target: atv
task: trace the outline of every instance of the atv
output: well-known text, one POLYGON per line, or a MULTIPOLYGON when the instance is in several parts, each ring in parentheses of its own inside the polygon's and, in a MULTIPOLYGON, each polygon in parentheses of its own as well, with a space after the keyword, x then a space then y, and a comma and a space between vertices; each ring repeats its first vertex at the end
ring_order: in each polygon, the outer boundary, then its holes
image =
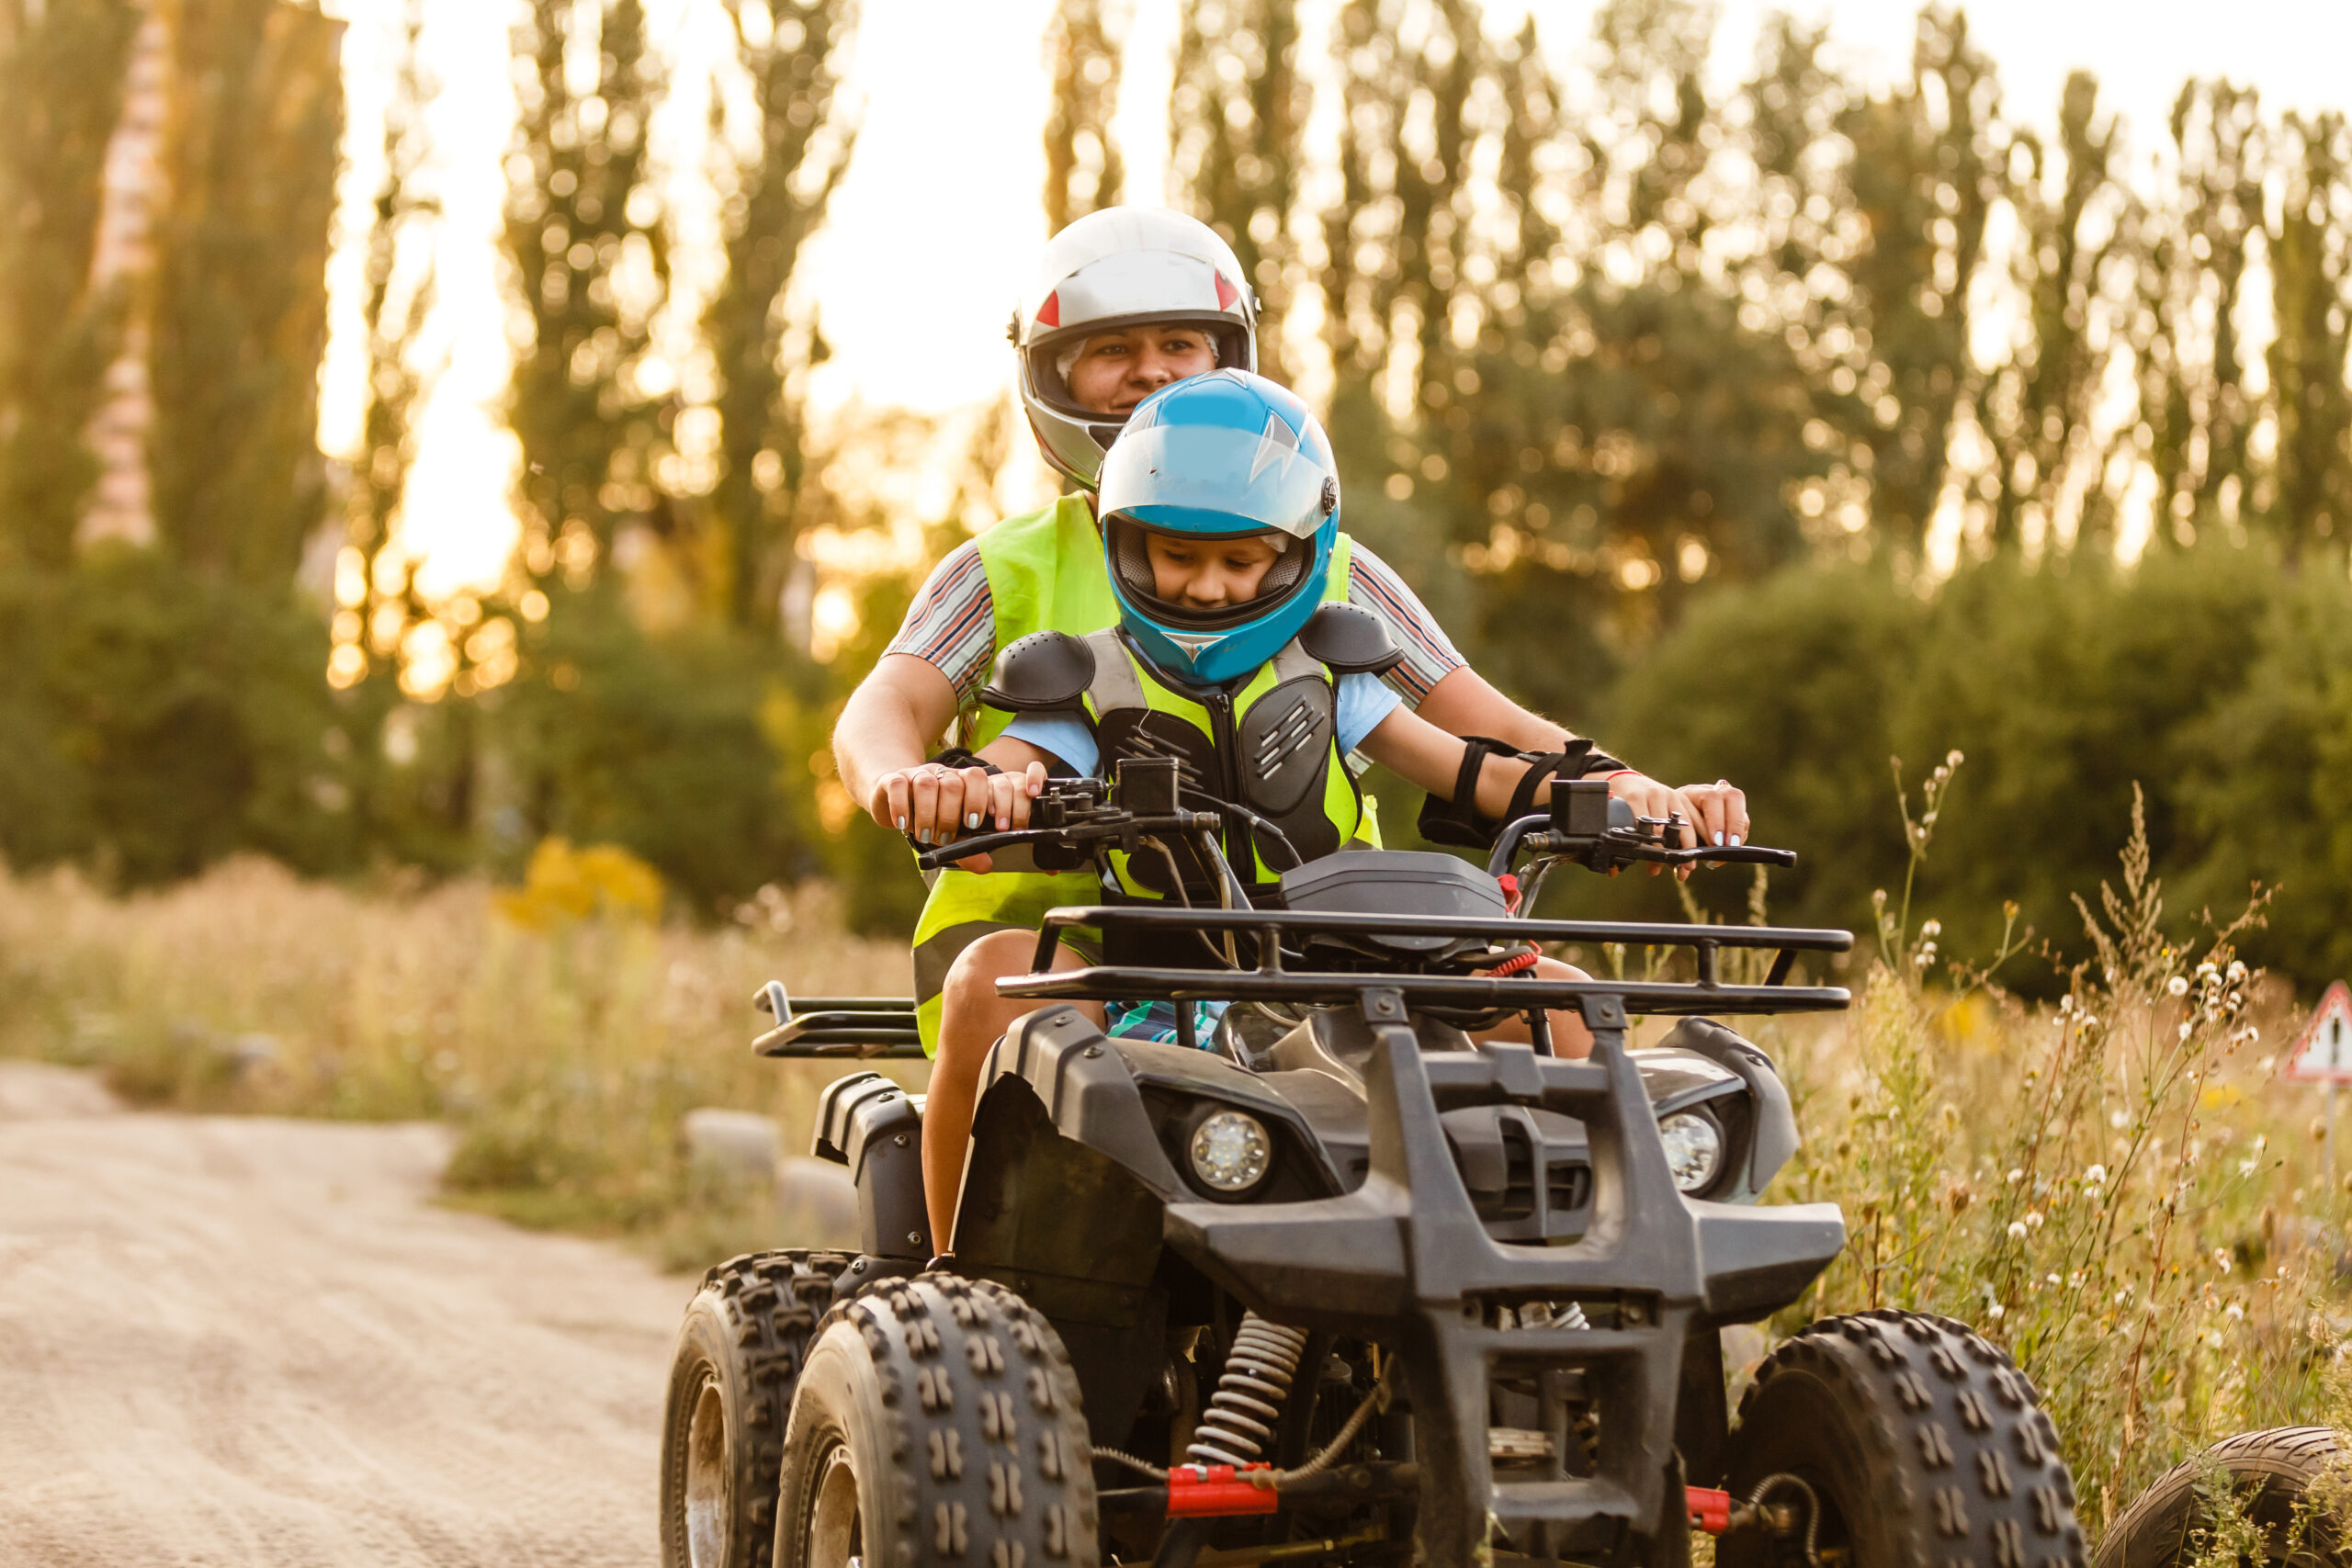
MULTIPOLYGON (((815 1152, 847 1165, 858 1190, 863 1251, 755 1253, 713 1268, 688 1309, 670 1385, 662 1474, 663 1560, 673 1568, 1062 1568, 1492 1562, 1682 1565, 1703 1530, 1724 1568, 1800 1564, 1849 1568, 2077 1568, 2086 1558, 2070 1478, 2035 1389, 2001 1351, 1954 1321, 1884 1310, 1812 1322, 1762 1361, 1731 1421, 1721 1332, 1795 1304, 1846 1243, 1835 1205, 1756 1202, 1798 1144, 1788 1092, 1768 1055, 1714 1018, 1843 1009, 1842 987, 1791 983, 1796 957, 1849 949, 1846 931, 1535 919, 1527 914, 1552 867, 1794 862, 1760 846, 1678 849, 1680 823, 1634 818, 1597 783, 1556 787, 1549 810, 1508 825, 1487 868, 1430 852, 1347 852, 1284 873, 1277 908, 1255 907, 1224 856, 1228 815, 1184 807, 1172 763, 1129 760, 1114 780, 1055 783, 1023 830, 975 835, 926 852, 929 864, 1022 845, 1046 870, 1144 852, 1163 854, 1191 902, 1057 908, 1041 929, 1035 970, 1001 989, 1038 1005, 997 1043, 983 1070, 949 1270, 933 1271, 920 1177, 921 1099, 869 1069, 834 1082, 821 1099, 815 1152), (1691 949, 1694 978, 1552 981, 1523 972, 1544 942, 1691 949), (1161 998, 1177 1002, 1180 1044, 1104 1036, 1068 1000, 1161 998), (1544 1011, 1576 1009, 1595 1041, 1584 1061, 1551 1054, 1544 1011), (1048 974, 1058 939, 1099 932, 1102 963, 1048 974), (1471 1032, 1524 1015, 1533 1043, 1476 1043, 1471 1032), (1655 1047, 1629 1047, 1634 1014, 1679 1020, 1655 1047), (1231 1002, 1205 1042, 1193 1039, 1193 999, 1231 1002)), ((771 982, 759 1052, 774 1056, 920 1057, 909 999, 793 998, 771 982)))

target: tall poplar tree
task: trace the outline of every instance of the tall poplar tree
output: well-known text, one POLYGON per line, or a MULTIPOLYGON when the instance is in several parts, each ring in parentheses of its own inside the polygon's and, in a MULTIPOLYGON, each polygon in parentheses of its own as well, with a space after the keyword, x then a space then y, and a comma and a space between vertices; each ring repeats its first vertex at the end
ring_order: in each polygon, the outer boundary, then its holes
POLYGON ((518 355, 508 396, 508 419, 522 447, 526 571, 535 580, 588 581, 625 522, 650 514, 656 503, 650 473, 660 435, 657 406, 637 389, 632 374, 646 348, 656 299, 623 298, 624 282, 643 283, 656 295, 666 288, 667 268, 659 198, 648 177, 646 131, 659 80, 659 62, 648 52, 644 12, 638 0, 605 0, 592 8, 565 0, 534 0, 515 37, 520 107, 508 173, 504 240, 532 329, 528 345, 518 355), (567 60, 575 49, 593 51, 593 85, 576 91, 567 60))
POLYGON ((1295 291, 1307 280, 1292 223, 1306 168, 1302 141, 1310 106, 1310 90, 1299 69, 1300 33, 1295 0, 1185 0, 1170 103, 1171 169, 1188 208, 1231 244, 1261 300, 1260 369, 1276 380, 1289 379, 1282 325, 1295 291))
POLYGON ((854 35, 857 12, 850 0, 788 0, 755 14, 740 0, 728 0, 740 65, 751 82, 758 150, 747 158, 729 155, 723 177, 730 185, 724 209, 728 272, 703 320, 718 371, 719 472, 707 503, 707 525, 693 554, 707 606, 731 626, 773 626, 791 553, 807 461, 797 375, 822 355, 823 343, 813 323, 797 333, 786 331, 785 299, 802 247, 822 220, 831 195, 846 169, 855 133, 836 108, 840 58, 854 35))
POLYGON ((1117 106, 1127 7, 1114 0, 1058 0, 1046 36, 1045 50, 1051 93, 1043 135, 1046 166, 1044 204, 1048 234, 1057 232, 1073 220, 1121 200, 1125 167, 1110 129, 1117 106))
POLYGON ((2271 245, 2276 335, 2267 353, 2278 427, 2275 498, 2269 509, 2272 529, 2290 562, 2352 530, 2352 395, 2346 390, 2347 353, 2352 351, 2352 296, 2347 296, 2347 273, 2352 273, 2352 140, 2342 114, 2333 111, 2312 117, 2287 116, 2282 140, 2286 155, 2280 216, 2271 245))
POLYGON ((416 423, 428 382, 426 368, 417 363, 420 339, 435 295, 431 243, 440 208, 420 178, 432 149, 424 113, 430 91, 421 73, 418 47, 422 26, 422 0, 408 0, 391 95, 386 106, 382 141, 385 172, 375 195, 367 242, 362 319, 368 359, 360 451, 353 465, 345 541, 367 565, 359 592, 343 601, 351 617, 339 617, 334 630, 337 648, 330 667, 337 682, 347 684, 368 670, 368 646, 397 647, 400 630, 424 612, 403 571, 401 588, 389 592, 379 585, 376 561, 390 541, 415 454, 416 423))
POLYGON ((96 474, 83 432, 101 400, 103 375, 118 343, 119 301, 90 288, 106 151, 121 112, 124 73, 141 12, 130 0, 76 0, 70 4, 0 0, 0 562, 57 568, 69 559, 82 507, 96 474))
POLYGON ((172 118, 164 157, 167 200, 157 222, 151 371, 155 411, 149 457, 158 539, 187 567, 254 584, 289 581, 309 536, 325 518, 324 466, 316 443, 318 371, 326 339, 326 268, 342 116, 339 22, 278 0, 184 0, 174 16, 172 118))

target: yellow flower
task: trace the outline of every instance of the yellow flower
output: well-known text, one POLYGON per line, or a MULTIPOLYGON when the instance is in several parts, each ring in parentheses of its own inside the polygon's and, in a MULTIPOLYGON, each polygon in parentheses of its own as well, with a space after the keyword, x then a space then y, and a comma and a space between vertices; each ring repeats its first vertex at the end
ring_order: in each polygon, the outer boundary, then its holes
POLYGON ((512 922, 527 930, 544 931, 594 918, 650 921, 659 917, 662 899, 662 879, 652 867, 618 845, 595 845, 575 850, 565 838, 551 835, 536 848, 522 887, 500 891, 495 899, 500 913, 512 922))

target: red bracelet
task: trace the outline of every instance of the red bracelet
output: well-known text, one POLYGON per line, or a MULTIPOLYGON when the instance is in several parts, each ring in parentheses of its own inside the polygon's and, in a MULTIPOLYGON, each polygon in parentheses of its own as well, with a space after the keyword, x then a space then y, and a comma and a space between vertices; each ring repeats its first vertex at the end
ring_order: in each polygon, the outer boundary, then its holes
POLYGON ((1621 776, 1642 776, 1637 769, 1624 768, 1605 775, 1603 782, 1608 783, 1621 776))

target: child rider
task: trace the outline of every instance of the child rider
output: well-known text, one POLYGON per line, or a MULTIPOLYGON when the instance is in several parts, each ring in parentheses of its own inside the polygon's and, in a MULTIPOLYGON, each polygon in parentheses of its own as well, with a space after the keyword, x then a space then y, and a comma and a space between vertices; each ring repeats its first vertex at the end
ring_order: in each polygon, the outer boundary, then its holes
MULTIPOLYGON (((1295 394, 1249 372, 1227 368, 1174 382, 1136 407, 1104 460, 1099 494, 1104 545, 1121 624, 1080 639, 1044 631, 1003 650, 987 700, 1017 717, 979 756, 995 769, 986 811, 997 826, 1025 826, 1030 803, 1050 773, 1108 775, 1121 756, 1175 755, 1185 795, 1245 806, 1279 832, 1229 824, 1225 852, 1242 880, 1269 889, 1283 868, 1341 850, 1371 829, 1347 757, 1357 750, 1436 796, 1451 801, 1465 771, 1465 743, 1420 718, 1377 676, 1398 658, 1373 615, 1320 596, 1339 526, 1339 488, 1329 445, 1317 421, 1295 394)), ((981 1065, 1005 1027, 1036 1005, 998 996, 996 980, 1029 971, 1035 934, 1010 930, 981 938, 959 954, 945 983, 939 1046, 922 1120, 926 1199, 935 1245, 947 1251, 981 1065)), ((1474 788, 1477 815, 1493 819, 1548 795, 1549 776, 1514 802, 1529 763, 1507 752, 1480 758, 1474 788)), ((1174 851, 1116 863, 1112 901, 1157 900, 1204 869, 1174 851)), ((1110 1033, 1172 1038, 1172 1006, 1072 1003, 1110 1033)), ((1561 1055, 1584 1055, 1590 1039, 1575 1013, 1554 1010, 1549 1028, 1561 1055)), ((1577 758, 1578 772, 1616 772, 1623 764, 1593 751, 1577 758)), ((1581 977, 1565 964, 1544 958, 1536 973, 1554 979, 1581 977)), ((1064 945, 1053 967, 1074 968, 1089 960, 1064 945)))

